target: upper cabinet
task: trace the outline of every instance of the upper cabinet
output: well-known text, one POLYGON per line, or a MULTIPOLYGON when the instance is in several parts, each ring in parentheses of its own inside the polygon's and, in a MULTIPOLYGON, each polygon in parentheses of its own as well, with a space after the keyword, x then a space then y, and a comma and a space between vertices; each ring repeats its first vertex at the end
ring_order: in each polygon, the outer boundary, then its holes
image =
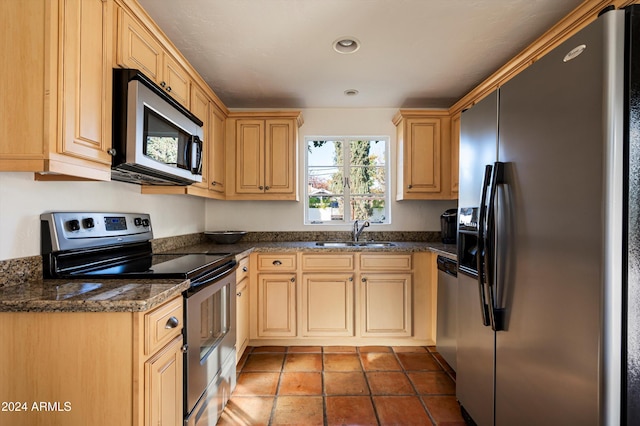
POLYGON ((122 8, 118 10, 117 25, 116 60, 118 65, 124 68, 131 68, 140 70, 168 93, 173 98, 187 108, 190 108, 190 78, 188 72, 179 63, 149 31, 131 15, 122 8))
POLYGON ((457 193, 453 191, 452 178, 451 121, 447 111, 435 110, 400 110, 393 119, 397 129, 397 180, 398 184, 397 193, 397 200, 418 199, 422 200, 443 199, 457 199, 457 193))
POLYGON ((42 1, 0 1, 0 19, 4 34, 0 42, 3 54, 2 76, 20 75, 4 86, 0 102, 0 116, 4 117, 0 132, 0 171, 36 171, 36 179, 56 179, 83 178, 99 180, 110 180, 111 156, 107 153, 111 147, 112 47, 112 17, 113 3, 109 0, 70 0, 42 1))
POLYGON ((297 185, 297 152, 298 128, 303 122, 299 111, 282 112, 230 113, 227 123, 226 166, 227 199, 262 200, 298 200, 297 185))

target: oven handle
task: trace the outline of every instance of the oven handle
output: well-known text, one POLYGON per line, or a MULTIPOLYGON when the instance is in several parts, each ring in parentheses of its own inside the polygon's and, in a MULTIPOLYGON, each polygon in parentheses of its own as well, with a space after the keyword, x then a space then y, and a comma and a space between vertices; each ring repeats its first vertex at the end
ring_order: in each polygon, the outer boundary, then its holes
POLYGON ((208 287, 212 284, 223 279, 236 271, 238 263, 234 258, 219 268, 195 278, 192 283, 189 289, 185 292, 187 297, 192 294, 202 290, 206 287, 208 287))

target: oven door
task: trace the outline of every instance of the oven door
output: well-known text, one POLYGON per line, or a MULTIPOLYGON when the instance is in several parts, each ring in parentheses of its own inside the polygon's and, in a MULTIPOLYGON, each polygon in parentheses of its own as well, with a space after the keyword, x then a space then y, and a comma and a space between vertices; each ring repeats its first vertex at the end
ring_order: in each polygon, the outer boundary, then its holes
POLYGON ((221 279, 198 290, 185 298, 186 314, 185 338, 188 346, 185 362, 185 424, 215 424, 218 417, 235 386, 236 333, 235 322, 235 287, 236 277, 234 272, 221 279), (204 418, 210 418, 208 422, 203 422, 204 418))

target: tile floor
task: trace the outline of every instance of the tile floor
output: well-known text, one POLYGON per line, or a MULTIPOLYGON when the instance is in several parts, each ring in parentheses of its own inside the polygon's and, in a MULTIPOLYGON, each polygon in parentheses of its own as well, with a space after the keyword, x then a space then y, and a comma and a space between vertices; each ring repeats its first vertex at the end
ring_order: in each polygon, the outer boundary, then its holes
POLYGON ((455 374, 433 347, 403 347, 369 346, 360 347, 316 346, 312 347, 262 347, 248 348, 238 366, 239 372, 237 386, 217 425, 420 425, 465 426, 455 396, 455 374))

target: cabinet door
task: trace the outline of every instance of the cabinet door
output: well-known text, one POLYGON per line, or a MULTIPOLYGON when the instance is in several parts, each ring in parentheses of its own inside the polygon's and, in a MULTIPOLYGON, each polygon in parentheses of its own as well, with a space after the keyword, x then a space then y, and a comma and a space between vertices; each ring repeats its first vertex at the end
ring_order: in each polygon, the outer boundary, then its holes
POLYGON ((406 125, 404 147, 404 192, 409 194, 414 193, 436 193, 441 191, 441 173, 440 169, 441 159, 441 131, 439 118, 408 118, 406 125))
POLYGON ((223 195, 225 192, 225 133, 226 119, 223 113, 215 106, 211 104, 211 108, 210 124, 211 134, 209 146, 210 151, 209 158, 209 190, 223 195))
POLYGON ((301 310, 302 320, 302 336, 354 336, 354 290, 353 273, 329 274, 317 273, 315 274, 304 274, 302 284, 302 306, 301 310))
MULTIPOLYGON (((189 108, 190 88, 190 79, 186 70, 173 59, 173 58, 166 53, 164 55, 164 65, 162 79, 159 84, 173 98, 187 108, 189 108)), ((201 120, 205 121, 202 117, 201 120)))
POLYGON ((296 336, 296 281, 295 274, 258 274, 258 336, 263 337, 292 337, 296 336))
POLYGON ((361 336, 412 336, 412 326, 411 322, 412 314, 411 302, 412 298, 411 281, 411 274, 407 273, 381 274, 363 274, 361 278, 360 302, 361 314, 361 336))
POLYGON ((111 145, 111 106, 112 88, 111 84, 112 32, 111 3, 100 0, 87 1, 75 0, 63 2, 63 25, 60 32, 60 54, 59 71, 63 81, 59 91, 62 101, 61 108, 58 112, 58 119, 62 126, 62 134, 57 149, 59 153, 93 161, 110 167, 111 157, 107 152, 111 145))
POLYGON ((160 82, 162 77, 163 65, 163 50, 160 44, 135 20, 121 9, 118 19, 118 38, 116 51, 118 64, 124 68, 133 68, 139 70, 156 82, 160 82))
POLYGON ((296 179, 297 175, 296 170, 296 132, 297 126, 290 120, 266 120, 265 127, 266 131, 265 142, 265 164, 264 168, 265 176, 264 180, 266 193, 288 194, 295 193, 296 189, 296 179))
POLYGON ((249 278, 247 277, 237 283, 236 292, 237 303, 236 306, 236 362, 238 362, 242 356, 248 344, 249 338, 249 285, 248 287, 249 278))
POLYGON ((163 349, 145 363, 145 425, 177 425, 182 424, 183 418, 183 354, 181 349, 183 342, 182 336, 179 336, 163 349))
POLYGON ((236 192, 240 194, 264 193, 264 120, 251 120, 239 119, 236 123, 236 192))
POLYGON ((190 111, 198 118, 203 121, 203 133, 202 174, 202 182, 196 183, 193 185, 207 189, 209 186, 208 174, 209 168, 209 158, 208 154, 212 143, 210 124, 209 105, 209 100, 204 91, 194 84, 191 88, 190 107, 190 111))

